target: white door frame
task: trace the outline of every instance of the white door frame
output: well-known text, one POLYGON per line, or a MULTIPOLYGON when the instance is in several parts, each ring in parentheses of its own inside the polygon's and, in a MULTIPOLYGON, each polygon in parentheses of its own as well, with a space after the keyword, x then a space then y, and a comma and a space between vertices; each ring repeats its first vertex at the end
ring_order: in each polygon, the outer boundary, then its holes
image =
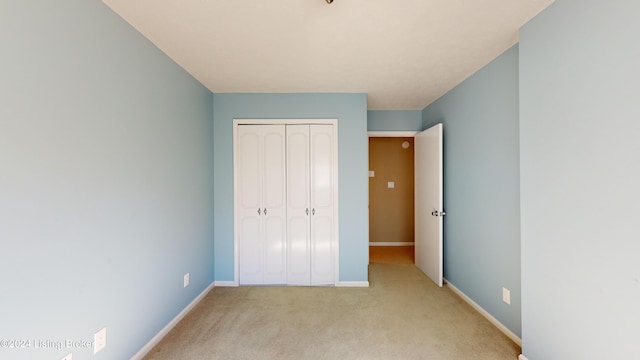
MULTIPOLYGON (((368 131, 367 133, 369 138, 384 137, 392 138, 393 137, 401 137, 406 138, 408 137, 413 138, 420 131, 368 131)), ((411 246, 415 243, 394 243, 388 242, 376 243, 368 242, 369 246, 411 246)))
MULTIPOLYGON (((375 137, 411 137, 415 138, 415 136, 423 131, 427 130, 427 129, 420 131, 371 131, 367 132, 370 138, 375 137)), ((442 254, 442 247, 441 245, 440 250, 441 255, 440 256, 442 263, 444 260, 442 254)), ((443 286, 440 282, 439 286, 443 286)), ((441 280, 442 278, 442 272, 441 274, 441 280)))
POLYGON ((338 119, 233 119, 233 169, 234 212, 234 277, 233 286, 239 286, 239 261, 238 216, 237 212, 238 206, 237 165, 237 145, 237 134, 239 125, 268 125, 266 124, 301 125, 328 124, 333 125, 334 157, 334 162, 335 166, 333 174, 333 181, 335 185, 333 196, 335 205, 333 210, 334 224, 334 262, 335 266, 334 281, 334 285, 339 285, 339 219, 338 166, 339 153, 338 144, 338 119))
POLYGON ((416 137, 414 136, 420 132, 421 131, 367 131, 368 137, 416 137))

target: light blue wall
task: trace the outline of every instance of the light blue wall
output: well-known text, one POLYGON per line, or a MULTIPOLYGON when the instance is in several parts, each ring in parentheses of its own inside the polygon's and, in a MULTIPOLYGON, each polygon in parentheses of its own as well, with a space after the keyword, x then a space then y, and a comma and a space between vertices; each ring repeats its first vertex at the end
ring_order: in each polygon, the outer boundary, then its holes
POLYGON ((640 113, 638 85, 640 78, 640 21, 640 3, 633 1, 558 0, 522 29, 520 46, 522 255, 523 311, 523 353, 531 360, 594 359, 637 359, 640 355, 640 193, 640 113))
POLYGON ((368 131, 422 131, 422 112, 419 110, 373 110, 367 112, 367 127, 368 131))
POLYGON ((339 212, 340 260, 339 264, 341 281, 367 281, 368 251, 368 150, 366 99, 366 94, 214 94, 214 117, 215 211, 215 275, 217 281, 232 281, 234 276, 233 227, 234 212, 233 207, 233 128, 232 123, 234 118, 289 119, 322 118, 338 118, 339 162, 339 212))
POLYGON ((3 1, 0 7, 0 100, 0 271, 2 275, 0 339, 30 339, 31 349, 0 349, 1 359, 57 359, 72 351, 75 359, 128 359, 213 281, 213 191, 212 94, 99 1, 75 0, 3 1), (35 340, 55 342, 69 340, 93 341, 93 334, 104 326, 108 331, 107 347, 94 357, 92 349, 34 349, 35 340), (191 272, 191 286, 183 290, 183 273, 191 272))
POLYGON ((423 110, 424 128, 440 122, 444 123, 444 205, 447 215, 444 219, 444 274, 447 279, 516 334, 520 335, 520 255, 518 105, 518 47, 514 46, 485 67, 423 110), (511 290, 511 306, 502 302, 502 286, 511 290))

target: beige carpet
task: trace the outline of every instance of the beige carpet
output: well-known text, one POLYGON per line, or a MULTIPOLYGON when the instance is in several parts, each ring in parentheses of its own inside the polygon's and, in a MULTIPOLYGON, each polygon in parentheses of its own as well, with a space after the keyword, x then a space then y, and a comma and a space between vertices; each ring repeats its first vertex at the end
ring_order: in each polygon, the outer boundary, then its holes
POLYGON ((414 359, 515 360, 521 349, 448 289, 437 287, 413 265, 370 264, 370 288, 250 287, 228 288, 214 288, 196 308, 181 321, 144 359, 414 359))

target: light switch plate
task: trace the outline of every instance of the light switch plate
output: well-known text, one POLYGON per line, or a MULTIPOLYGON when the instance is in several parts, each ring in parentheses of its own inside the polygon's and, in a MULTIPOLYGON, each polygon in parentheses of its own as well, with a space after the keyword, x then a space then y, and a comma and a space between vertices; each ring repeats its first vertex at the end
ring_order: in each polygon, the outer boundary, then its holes
POLYGON ((388 188, 392 189, 395 188, 395 182, 388 182, 388 188))
POLYGON ((375 177, 375 171, 369 171, 369 177, 371 178, 375 177))
POLYGON ((190 275, 191 274, 187 273, 184 275, 183 284, 185 288, 188 286, 189 286, 190 280, 190 275))
POLYGON ((506 288, 503 287, 503 300, 505 303, 510 304, 510 290, 506 288))

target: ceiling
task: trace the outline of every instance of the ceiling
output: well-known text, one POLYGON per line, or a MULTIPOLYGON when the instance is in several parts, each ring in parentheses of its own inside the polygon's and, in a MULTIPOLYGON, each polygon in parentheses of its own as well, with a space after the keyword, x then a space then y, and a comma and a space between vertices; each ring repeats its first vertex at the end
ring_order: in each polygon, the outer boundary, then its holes
POLYGON ((492 60, 517 42, 519 28, 554 0, 336 0, 331 5, 322 0, 279 0, 275 1, 237 0, 102 0, 111 8, 214 93, 245 92, 275 93, 324 92, 367 93, 369 110, 422 109, 492 60))

